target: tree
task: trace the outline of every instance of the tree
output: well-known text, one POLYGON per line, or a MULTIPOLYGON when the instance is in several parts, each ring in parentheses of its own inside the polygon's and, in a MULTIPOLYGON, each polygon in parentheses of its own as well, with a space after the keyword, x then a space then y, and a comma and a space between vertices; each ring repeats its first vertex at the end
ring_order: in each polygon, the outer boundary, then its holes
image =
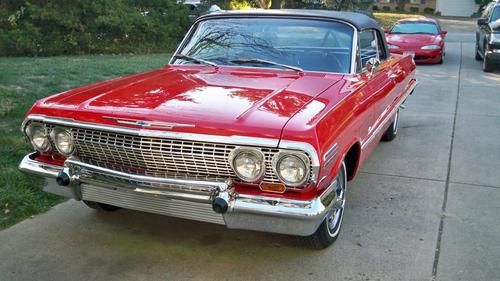
POLYGON ((491 4, 491 0, 475 0, 475 3, 479 5, 478 13, 479 12, 481 12, 485 6, 489 4, 490 2, 491 4))

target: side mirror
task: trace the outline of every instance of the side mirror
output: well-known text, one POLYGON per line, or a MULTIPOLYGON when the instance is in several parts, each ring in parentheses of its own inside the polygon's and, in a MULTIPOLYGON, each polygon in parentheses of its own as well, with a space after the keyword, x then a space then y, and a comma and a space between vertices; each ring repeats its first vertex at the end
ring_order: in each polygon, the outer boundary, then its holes
POLYGON ((390 28, 386 28, 385 30, 384 28, 384 33, 390 33, 391 29, 390 28))
POLYGON ((448 32, 446 30, 442 30, 441 33, 442 37, 443 36, 447 35, 448 32))
POLYGON ((477 20, 477 24, 480 25, 486 25, 488 22, 486 18, 480 18, 477 20))
POLYGON ((378 69, 380 65, 380 60, 376 58, 371 58, 367 61, 366 65, 366 69, 370 75, 373 75, 378 69))

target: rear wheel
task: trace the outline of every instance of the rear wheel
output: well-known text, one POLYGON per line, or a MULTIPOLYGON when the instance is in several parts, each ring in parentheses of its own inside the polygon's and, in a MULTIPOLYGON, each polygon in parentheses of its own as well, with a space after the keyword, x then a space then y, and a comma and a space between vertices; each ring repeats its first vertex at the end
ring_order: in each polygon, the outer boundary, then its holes
POLYGON ((336 196, 329 212, 324 220, 316 231, 316 232, 309 236, 302 237, 298 237, 300 242, 307 247, 317 249, 324 249, 334 243, 338 236, 342 225, 345 204, 347 185, 347 175, 345 162, 343 161, 339 171, 335 180, 335 190, 336 196))
POLYGON ((95 202, 93 201, 89 201, 83 200, 84 203, 89 207, 96 210, 105 211, 115 211, 122 208, 115 206, 102 203, 95 202))
POLYGON ((398 110, 395 115, 394 121, 391 124, 382 137, 382 140, 385 141, 391 141, 395 139, 398 133, 399 123, 399 110, 398 110))

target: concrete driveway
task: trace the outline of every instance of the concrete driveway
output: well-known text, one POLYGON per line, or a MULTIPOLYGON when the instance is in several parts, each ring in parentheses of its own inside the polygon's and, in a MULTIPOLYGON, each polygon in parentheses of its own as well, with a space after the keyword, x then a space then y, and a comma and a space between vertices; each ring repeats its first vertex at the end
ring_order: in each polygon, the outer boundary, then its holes
POLYGON ((0 280, 475 280, 500 280, 500 73, 484 74, 474 59, 473 24, 460 24, 455 30, 453 21, 445 21, 450 30, 445 65, 418 66, 419 87, 407 103, 407 109, 402 113, 400 135, 391 143, 382 143, 354 181, 349 185, 348 204, 343 230, 337 242, 327 250, 319 251, 300 248, 292 237, 247 231, 228 230, 223 227, 125 210, 112 213, 101 213, 88 209, 81 203, 71 200, 43 214, 0 232, 0 280))

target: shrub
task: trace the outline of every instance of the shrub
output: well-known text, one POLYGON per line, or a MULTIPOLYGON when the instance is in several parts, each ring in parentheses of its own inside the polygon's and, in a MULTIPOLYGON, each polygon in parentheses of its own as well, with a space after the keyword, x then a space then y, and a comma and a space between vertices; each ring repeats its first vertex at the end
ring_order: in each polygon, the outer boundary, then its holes
POLYGON ((384 6, 383 8, 382 6, 382 10, 388 12, 392 11, 390 10, 392 9, 388 6, 384 6))
POLYGON ((145 53, 171 50, 182 37, 190 23, 188 16, 188 8, 183 5, 177 4, 176 0, 95 0, 91 1, 81 0, 70 1, 64 0, 27 0, 21 1, 8 0, 0 5, 0 55, 45 55, 115 53, 127 53, 134 52, 145 53))
POLYGON ((423 12, 426 14, 434 14, 435 10, 433 8, 425 7, 423 12))
POLYGON ((411 7, 409 8, 410 12, 415 13, 419 13, 419 11, 420 11, 418 7, 411 7))

